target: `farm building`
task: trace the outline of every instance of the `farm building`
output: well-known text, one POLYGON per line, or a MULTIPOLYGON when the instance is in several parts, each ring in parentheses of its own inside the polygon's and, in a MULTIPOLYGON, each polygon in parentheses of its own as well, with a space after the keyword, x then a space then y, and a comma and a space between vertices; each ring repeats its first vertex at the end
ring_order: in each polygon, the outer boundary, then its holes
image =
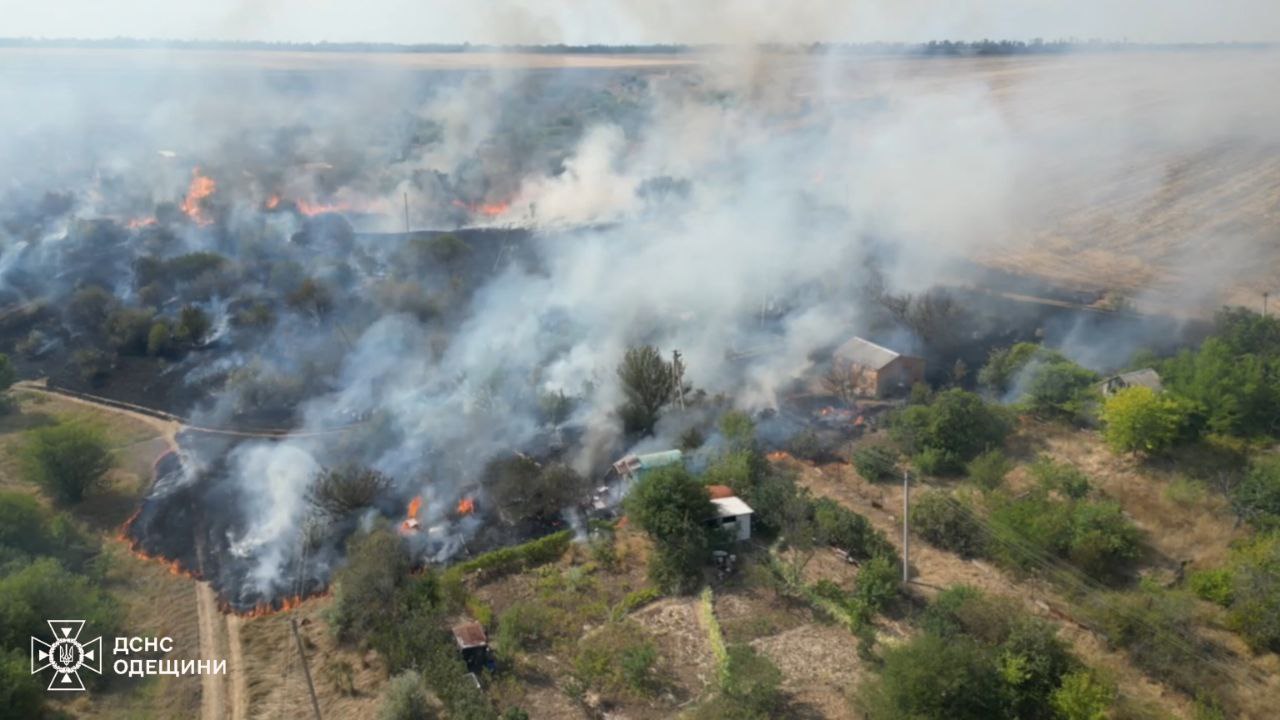
POLYGON ((904 355, 860 337, 854 337, 837 348, 833 354, 832 363, 833 374, 846 380, 854 396, 882 398, 907 393, 913 384, 924 381, 925 363, 923 358, 904 355))
POLYGON ((1146 387, 1156 392, 1160 392, 1164 389, 1158 372, 1150 367, 1138 370, 1120 374, 1107 378, 1098 386, 1104 396, 1110 396, 1124 389, 1131 387, 1146 387))
POLYGON ((658 468, 676 464, 682 461, 683 456, 680 450, 669 450, 665 451, 638 455, 632 454, 624 456, 613 464, 613 468, 619 476, 628 480, 636 480, 646 472, 658 468))
POLYGON ((486 633, 482 625, 477 622, 467 622, 452 627, 452 633, 460 654, 470 673, 478 673, 485 669, 493 669, 493 659, 491 655, 486 633))

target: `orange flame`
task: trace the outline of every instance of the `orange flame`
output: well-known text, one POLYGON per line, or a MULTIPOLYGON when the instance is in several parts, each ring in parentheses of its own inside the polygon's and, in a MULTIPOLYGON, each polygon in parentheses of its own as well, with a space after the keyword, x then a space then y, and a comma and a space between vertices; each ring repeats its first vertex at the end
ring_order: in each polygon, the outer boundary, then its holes
POLYGON ((139 218, 133 218, 125 222, 125 228, 135 230, 154 225, 158 222, 154 217, 141 217, 139 218))
POLYGON ((203 201, 215 193, 217 185, 213 179, 200 174, 200 167, 195 167, 192 172, 192 180, 189 186, 187 194, 181 206, 182 212, 197 224, 202 226, 208 225, 213 221, 207 215, 203 206, 203 201))
POLYGON ((767 459, 771 461, 783 461, 792 459, 792 456, 788 453, 784 451, 775 451, 767 454, 767 459))
POLYGON ((505 213, 510 209, 510 201, 501 201, 488 203, 480 202, 470 203, 455 199, 451 203, 456 207, 462 208, 473 214, 491 217, 496 217, 505 213))
POLYGON ((402 524, 402 531, 416 531, 419 525, 417 518, 419 512, 422 504, 422 496, 415 496, 410 502, 408 508, 406 517, 402 524))
POLYGON ((353 209, 351 204, 345 201, 341 201, 334 203, 312 203, 305 200, 296 200, 295 205, 299 213, 309 217, 325 213, 339 213, 349 211, 353 209))
POLYGON ((269 210, 274 210, 279 206, 281 199, 278 194, 273 194, 264 203, 265 208, 269 210))
POLYGON ((473 513, 475 509, 474 501, 470 498, 462 498, 457 505, 457 511, 459 515, 467 515, 473 513))

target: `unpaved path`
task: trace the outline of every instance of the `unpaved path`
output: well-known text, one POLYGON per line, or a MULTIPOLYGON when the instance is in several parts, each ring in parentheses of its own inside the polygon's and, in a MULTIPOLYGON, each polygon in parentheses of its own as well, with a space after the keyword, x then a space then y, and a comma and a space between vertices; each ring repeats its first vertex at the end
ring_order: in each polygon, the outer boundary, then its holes
MULTIPOLYGON (((207 581, 195 581, 195 591, 199 636, 199 658, 217 661, 226 659, 227 675, 202 674, 201 720, 244 720, 248 715, 248 697, 240 632, 241 619, 237 616, 224 616, 219 610, 215 592, 207 581)), ((186 427, 179 422, 65 393, 50 390, 33 381, 22 381, 13 386, 21 390, 58 397, 60 399, 129 417, 155 428, 165 441, 168 451, 178 451, 176 435, 186 427)))

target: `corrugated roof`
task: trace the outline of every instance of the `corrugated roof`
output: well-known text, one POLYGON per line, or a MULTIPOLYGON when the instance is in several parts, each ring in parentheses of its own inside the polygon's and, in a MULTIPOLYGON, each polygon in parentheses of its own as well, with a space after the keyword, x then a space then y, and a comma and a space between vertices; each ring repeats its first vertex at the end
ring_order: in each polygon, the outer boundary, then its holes
POLYGON ((721 518, 753 514, 753 510, 743 501, 739 498, 735 496, 724 498, 713 498, 712 502, 716 509, 717 516, 721 518))
POLYGON ((723 485, 714 484, 706 486, 711 499, 721 499, 735 496, 734 492, 730 487, 723 485))
POLYGON ((899 353, 869 341, 863 338, 855 336, 837 348, 834 354, 836 358, 844 362, 855 364, 869 369, 878 370, 886 366, 901 355, 899 353))
POLYGON ((487 637, 482 625, 477 622, 461 623, 453 627, 452 632, 460 649, 465 649, 487 645, 487 637))

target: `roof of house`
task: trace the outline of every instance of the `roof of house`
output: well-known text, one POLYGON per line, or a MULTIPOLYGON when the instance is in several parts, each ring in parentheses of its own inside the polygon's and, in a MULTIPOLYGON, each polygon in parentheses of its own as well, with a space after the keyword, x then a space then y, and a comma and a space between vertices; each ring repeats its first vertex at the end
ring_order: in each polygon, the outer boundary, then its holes
POLYGON ((721 498, 713 498, 712 502, 716 509, 717 516, 721 518, 730 517, 734 517, 753 514, 753 510, 743 501, 739 498, 735 496, 721 498))
POLYGON ((463 650, 474 647, 479 647, 487 645, 487 637, 483 627, 479 622, 469 622, 457 625, 452 628, 452 632, 459 648, 463 650))
POLYGON ((838 347, 834 354, 837 359, 871 369, 877 370, 883 368, 899 357, 901 354, 860 337, 855 336, 838 347))
POLYGON ((1158 392, 1163 389, 1162 382, 1158 372, 1152 368, 1146 368, 1120 374, 1107 379, 1103 384, 1109 387, 1116 385, 1120 387, 1128 387, 1139 386, 1146 387, 1158 392))
POLYGON ((706 486, 711 499, 721 499, 735 496, 734 492, 730 487, 723 485, 714 484, 706 486))
POLYGON ((630 454, 625 456, 614 463, 615 470, 621 474, 646 471, 678 463, 682 461, 682 452, 677 449, 640 455, 630 454))

